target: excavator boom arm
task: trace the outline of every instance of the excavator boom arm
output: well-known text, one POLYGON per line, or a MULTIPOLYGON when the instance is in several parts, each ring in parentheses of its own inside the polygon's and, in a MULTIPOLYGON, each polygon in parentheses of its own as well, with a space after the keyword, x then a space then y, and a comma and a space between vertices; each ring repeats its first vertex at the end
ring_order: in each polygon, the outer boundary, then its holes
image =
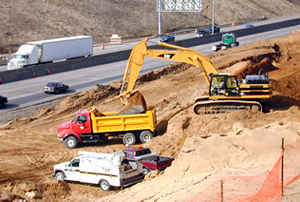
POLYGON ((210 83, 210 74, 216 74, 217 70, 212 63, 209 58, 208 58, 197 51, 190 49, 170 44, 159 42, 158 45, 172 49, 173 50, 165 49, 147 49, 147 38, 136 45, 134 47, 131 52, 124 75, 121 89, 120 94, 121 102, 124 103, 127 96, 129 96, 133 90, 140 71, 142 66, 144 62, 145 57, 149 57, 163 59, 171 61, 188 63, 200 68, 202 67, 204 76, 208 84, 210 83))

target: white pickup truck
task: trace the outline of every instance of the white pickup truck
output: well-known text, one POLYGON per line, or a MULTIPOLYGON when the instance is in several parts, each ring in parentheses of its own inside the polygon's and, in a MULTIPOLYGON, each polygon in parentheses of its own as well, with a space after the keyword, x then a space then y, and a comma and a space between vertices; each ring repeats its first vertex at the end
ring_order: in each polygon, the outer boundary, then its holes
POLYGON ((61 163, 54 166, 53 175, 59 181, 75 181, 83 183, 98 184, 102 190, 107 191, 111 189, 111 187, 118 187, 122 188, 140 182, 144 179, 144 175, 141 166, 137 168, 133 168, 129 165, 124 157, 124 152, 115 152, 110 154, 104 153, 78 151, 79 156, 68 162, 61 163))

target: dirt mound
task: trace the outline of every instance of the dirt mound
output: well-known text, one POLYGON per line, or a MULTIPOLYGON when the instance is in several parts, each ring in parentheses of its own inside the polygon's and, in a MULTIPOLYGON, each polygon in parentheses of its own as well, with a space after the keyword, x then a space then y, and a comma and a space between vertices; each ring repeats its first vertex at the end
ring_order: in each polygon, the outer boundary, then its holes
POLYGON ((297 100, 300 100, 300 66, 299 66, 297 71, 292 73, 291 75, 284 76, 280 78, 275 80, 274 78, 272 81, 272 87, 274 91, 282 96, 287 96, 293 98, 297 100))
POLYGON ((52 183, 38 184, 28 181, 27 182, 15 183, 10 183, 3 188, 3 190, 2 195, 0 191, 0 198, 6 198, 7 201, 12 201, 16 199, 23 199, 28 201, 32 201, 34 199, 41 199, 44 201, 56 201, 61 200, 65 198, 69 195, 71 190, 70 189, 69 185, 65 182, 56 182, 52 183))
POLYGON ((47 184, 43 184, 41 185, 41 189, 43 192, 44 197, 42 198, 46 201, 54 201, 56 200, 65 198, 70 194, 71 190, 68 184, 69 183, 63 182, 54 182, 56 183, 47 184))
POLYGON ((119 89, 113 87, 109 85, 97 85, 97 86, 89 90, 74 94, 69 96, 61 102, 56 106, 54 108, 55 113, 57 114, 73 112, 73 111, 78 110, 85 106, 93 106, 97 104, 100 101, 112 95, 117 95, 119 89))
POLYGON ((190 68, 192 65, 180 63, 174 63, 176 64, 169 65, 165 67, 161 70, 155 70, 145 74, 141 75, 137 81, 138 84, 140 84, 151 81, 159 79, 163 76, 167 75, 172 73, 173 74, 179 73, 184 71, 190 68))
MULTIPOLYGON (((117 201, 121 200, 140 201, 185 201, 196 193, 200 191, 216 193, 216 189, 207 191, 207 187, 212 183, 219 185, 219 178, 226 176, 248 176, 254 176, 265 172, 273 166, 280 153, 281 137, 285 136, 286 140, 286 144, 295 144, 295 139, 299 139, 297 133, 300 129, 299 122, 291 122, 290 118, 294 116, 291 111, 285 111, 272 114, 250 113, 238 113, 203 116, 196 116, 192 115, 188 125, 184 124, 186 128, 183 130, 187 137, 184 139, 177 156, 171 167, 166 169, 163 174, 160 175, 136 185, 117 194, 109 196, 98 201, 117 201), (283 117, 279 122, 278 117, 283 117)), ((173 128, 169 128, 167 134, 172 133, 173 128)), ((300 115, 300 110, 293 110, 298 115, 300 115)), ((176 132, 175 135, 181 134, 176 132)))

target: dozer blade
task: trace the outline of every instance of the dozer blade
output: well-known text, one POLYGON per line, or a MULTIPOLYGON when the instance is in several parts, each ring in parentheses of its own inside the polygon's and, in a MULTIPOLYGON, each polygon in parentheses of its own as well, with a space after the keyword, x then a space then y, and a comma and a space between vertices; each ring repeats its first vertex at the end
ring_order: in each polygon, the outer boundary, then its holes
POLYGON ((120 114, 134 114, 145 113, 147 110, 147 105, 144 97, 139 91, 135 91, 137 92, 132 93, 128 99, 127 97, 127 104, 124 106, 120 112, 120 114))

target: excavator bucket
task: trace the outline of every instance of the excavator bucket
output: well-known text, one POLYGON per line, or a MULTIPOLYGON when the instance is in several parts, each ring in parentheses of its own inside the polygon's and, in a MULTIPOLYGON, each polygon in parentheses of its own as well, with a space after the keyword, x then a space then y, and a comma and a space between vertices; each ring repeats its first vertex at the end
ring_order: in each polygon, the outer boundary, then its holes
POLYGON ((131 96, 127 98, 127 103, 122 109, 119 114, 134 114, 145 113, 147 110, 147 105, 144 96, 138 91, 136 91, 130 95, 131 96))

